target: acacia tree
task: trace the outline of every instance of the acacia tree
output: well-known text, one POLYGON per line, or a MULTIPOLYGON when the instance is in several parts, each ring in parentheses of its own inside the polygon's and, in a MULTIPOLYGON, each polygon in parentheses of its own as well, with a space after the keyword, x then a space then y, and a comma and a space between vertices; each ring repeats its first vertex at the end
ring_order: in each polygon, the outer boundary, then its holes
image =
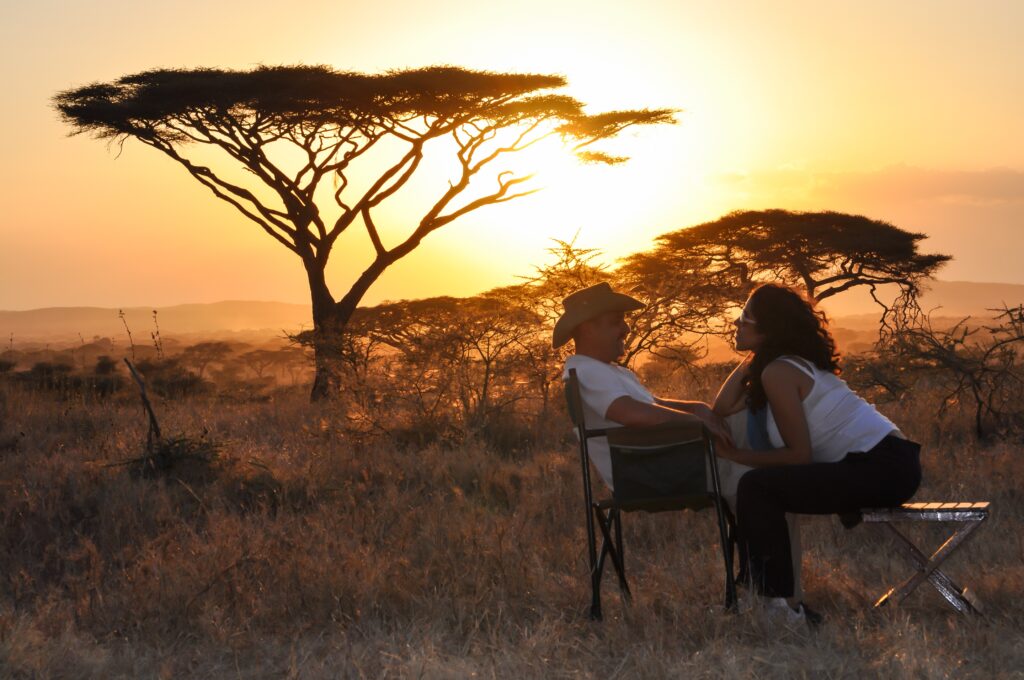
POLYGON ((886 222, 838 212, 797 212, 776 209, 761 211, 736 211, 714 221, 686 228, 660 236, 655 250, 629 257, 624 265, 654 288, 676 288, 668 293, 679 299, 698 280, 705 296, 715 290, 730 304, 740 303, 754 286, 763 281, 780 281, 805 288, 809 296, 820 301, 856 287, 867 287, 874 293, 880 285, 895 284, 900 290, 899 301, 908 303, 915 299, 922 281, 932 276, 939 267, 951 258, 947 255, 918 253, 918 243, 926 235, 906 231, 886 222))
POLYGON ((219 341, 211 341, 209 342, 202 342, 185 348, 180 355, 181 362, 187 366, 196 369, 198 377, 202 379, 207 366, 212 363, 222 363, 233 352, 230 343, 219 341))
POLYGON ((533 192, 524 186, 530 177, 500 168, 503 160, 548 136, 560 136, 584 161, 616 163, 624 159, 589 148, 631 126, 673 122, 673 111, 667 109, 616 111, 587 116, 580 101, 549 91, 567 85, 562 76, 482 72, 450 67, 433 67, 371 75, 339 71, 326 66, 281 66, 242 71, 211 69, 147 71, 58 93, 53 100, 61 116, 77 132, 121 142, 131 137, 168 155, 220 199, 226 201, 301 259, 309 284, 314 322, 316 371, 311 398, 325 398, 334 392, 338 381, 331 368, 333 349, 364 294, 389 266, 415 249, 428 234, 479 208, 508 201, 533 192), (377 223, 378 208, 415 175, 429 149, 452 155, 457 168, 423 213, 408 225, 407 236, 388 246, 377 223), (339 299, 326 282, 325 269, 338 238, 353 225, 361 225, 373 246, 374 258, 339 299), (214 148, 248 173, 248 183, 238 182, 185 153, 196 145, 214 148), (381 153, 387 158, 382 171, 375 161, 381 153), (442 138, 450 141, 445 147, 427 143, 442 138))
MULTIPOLYGON (((700 268, 705 264, 692 258, 676 257, 667 278, 664 264, 657 259, 639 255, 627 260, 625 265, 611 270, 594 260, 602 253, 595 249, 577 247, 575 243, 554 239, 555 244, 548 249, 554 261, 537 267, 534 275, 526 278, 525 284, 507 289, 507 294, 529 306, 546 321, 545 340, 549 343, 551 330, 563 311, 562 300, 577 289, 607 281, 617 289, 639 298, 646 307, 630 315, 630 333, 626 340, 626 352, 621 361, 627 365, 646 352, 679 358, 697 356, 695 346, 713 325, 713 320, 724 315, 722 296, 714 282, 705 278, 700 268)), ((554 351, 538 346, 554 380, 559 378, 568 348, 554 351)))
POLYGON ((265 372, 275 364, 278 360, 277 353, 275 350, 263 349, 255 349, 244 353, 239 358, 242 363, 252 372, 257 379, 263 380, 265 372))
POLYGON ((462 375, 460 398, 469 423, 477 427, 485 425, 492 415, 522 398, 524 390, 515 388, 518 359, 525 342, 538 333, 543 327, 539 316, 497 292, 489 292, 466 301, 462 308, 465 320, 460 330, 460 338, 464 346, 464 357, 460 367, 462 375))
POLYGON ((363 310, 374 319, 367 327, 368 338, 393 355, 386 358, 385 374, 388 381, 388 391, 410 410, 414 429, 420 429, 427 438, 449 434, 454 421, 449 407, 457 400, 458 382, 458 367, 465 349, 461 335, 465 316, 462 311, 464 300, 448 296, 386 303, 363 310))

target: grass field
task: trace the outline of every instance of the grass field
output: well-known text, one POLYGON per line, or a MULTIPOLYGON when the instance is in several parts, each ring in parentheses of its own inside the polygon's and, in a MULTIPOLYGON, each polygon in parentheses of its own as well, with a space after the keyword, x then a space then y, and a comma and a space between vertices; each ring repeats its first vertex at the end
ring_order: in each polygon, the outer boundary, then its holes
MULTIPOLYGON (((282 391, 263 403, 223 403, 209 397, 156 404, 165 430, 220 445, 214 464, 195 459, 155 479, 133 475, 133 465, 108 466, 142 454, 146 423, 134 394, 126 392, 103 404, 76 397, 65 401, 0 385, 0 677, 59 678, 591 677, 1024 677, 1024 498, 1020 489, 1024 468, 1017 442, 974 443, 966 417, 936 418, 937 404, 929 393, 882 409, 924 446, 925 479, 917 500, 990 500, 993 517, 948 565, 947 573, 971 586, 986 606, 984 617, 962 618, 926 583, 902 607, 874 613, 870 602, 910 569, 878 525, 844 530, 834 517, 809 518, 804 526, 806 600, 827 618, 815 633, 767 626, 757 618, 721 612, 722 575, 711 512, 627 516, 626 532, 635 601, 627 610, 607 579, 604 623, 588 621, 585 547, 577 460, 571 440, 525 452, 496 451, 472 443, 454 447, 403 448, 385 439, 353 444, 335 407, 310 405, 303 390, 282 391)), ((939 532, 918 537, 934 548, 943 537, 939 532)))

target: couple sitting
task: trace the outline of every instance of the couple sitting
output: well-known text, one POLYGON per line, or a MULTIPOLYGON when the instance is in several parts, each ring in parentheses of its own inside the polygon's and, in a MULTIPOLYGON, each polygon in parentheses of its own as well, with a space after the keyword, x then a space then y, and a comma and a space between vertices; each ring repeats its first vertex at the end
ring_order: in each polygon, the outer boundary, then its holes
MULTIPOLYGON (((823 315, 796 291, 770 283, 753 290, 736 322, 735 349, 748 353, 722 385, 713 404, 660 398, 651 394, 630 370, 615 363, 624 353, 624 342, 630 330, 624 315, 645 305, 603 283, 573 293, 563 301, 565 310, 554 329, 553 346, 558 347, 573 339, 576 353, 567 358, 565 374, 576 368, 586 421, 589 427, 646 426, 700 419, 715 436, 717 455, 740 472, 734 504, 740 550, 745 556, 754 588, 766 606, 794 621, 804 618, 804 605, 794 600, 794 557, 785 513, 814 514, 853 514, 863 507, 891 507, 911 499, 920 482, 919 446, 907 440, 894 424, 854 392, 838 376, 837 351, 823 315), (736 441, 744 441, 749 448, 737 448, 736 441)), ((613 485, 608 444, 603 438, 592 441, 589 449, 592 462, 606 484, 613 485)))

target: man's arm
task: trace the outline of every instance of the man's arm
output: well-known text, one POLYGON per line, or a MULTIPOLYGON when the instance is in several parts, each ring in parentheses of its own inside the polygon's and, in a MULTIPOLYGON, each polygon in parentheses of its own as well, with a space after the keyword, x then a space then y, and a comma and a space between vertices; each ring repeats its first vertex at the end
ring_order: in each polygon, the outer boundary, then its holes
POLYGON ((731 444, 731 434, 722 419, 715 415, 707 405, 700 402, 687 402, 658 399, 652 404, 639 401, 628 396, 622 396, 613 401, 606 413, 606 419, 614 421, 626 426, 650 426, 668 423, 687 423, 702 422, 712 434, 731 444), (685 404, 691 411, 675 408, 669 404, 685 404))
POLYGON ((708 409, 708 405, 703 402, 697 401, 693 401, 677 400, 655 397, 655 404, 675 410, 698 415, 708 409))
POLYGON ((701 419, 691 413, 675 409, 659 403, 645 403, 628 396, 621 396, 613 401, 608 407, 605 418, 626 426, 651 426, 674 422, 691 423, 701 419))
POLYGON ((730 442, 732 438, 725 420, 720 416, 706 403, 699 401, 690 401, 655 398, 655 403, 662 406, 694 415, 704 422, 711 432, 730 442))

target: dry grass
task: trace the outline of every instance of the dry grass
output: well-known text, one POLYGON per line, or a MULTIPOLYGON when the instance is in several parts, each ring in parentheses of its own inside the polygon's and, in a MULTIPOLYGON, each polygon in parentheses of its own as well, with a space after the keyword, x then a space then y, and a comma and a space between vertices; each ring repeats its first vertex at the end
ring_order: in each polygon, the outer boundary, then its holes
POLYGON ((0 538, 0 676, 52 678, 181 677, 904 677, 1023 677, 1024 643, 1018 622, 1024 617, 1024 505, 1017 481, 1024 473, 1016 445, 976 446, 960 419, 937 422, 927 394, 912 405, 888 407, 889 415, 926 446, 925 482, 918 499, 993 500, 993 518, 949 565, 949 573, 970 584, 987 607, 984 618, 961 618, 926 584, 902 607, 879 613, 868 609, 873 597, 909 570, 877 525, 844 531, 834 518, 811 518, 804 526, 806 597, 828 620, 815 634, 765 628, 756 620, 719 611, 722 582, 711 514, 629 515, 626 525, 635 604, 623 608, 610 578, 606 582, 606 621, 598 625, 585 618, 587 586, 577 460, 571 445, 527 454, 492 452, 481 446, 404 450, 384 442, 358 446, 345 440, 340 413, 307 403, 303 391, 283 392, 267 403, 229 404, 200 400, 158 404, 166 433, 207 434, 223 447, 213 467, 183 466, 156 480, 132 475, 130 468, 104 465, 140 455, 146 427, 133 394, 111 403, 58 402, 8 386, 0 410, 0 538))

